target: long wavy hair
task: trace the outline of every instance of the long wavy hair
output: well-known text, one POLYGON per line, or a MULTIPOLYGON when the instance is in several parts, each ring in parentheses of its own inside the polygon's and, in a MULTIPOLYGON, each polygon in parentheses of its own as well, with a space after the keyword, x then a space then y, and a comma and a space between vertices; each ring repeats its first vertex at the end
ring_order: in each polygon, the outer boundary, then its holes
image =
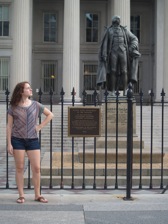
POLYGON ((22 97, 22 95, 24 88, 24 87, 26 83, 30 84, 29 83, 28 81, 23 81, 25 82, 21 82, 16 85, 14 89, 13 93, 11 97, 10 105, 13 106, 17 106, 19 103, 22 97))

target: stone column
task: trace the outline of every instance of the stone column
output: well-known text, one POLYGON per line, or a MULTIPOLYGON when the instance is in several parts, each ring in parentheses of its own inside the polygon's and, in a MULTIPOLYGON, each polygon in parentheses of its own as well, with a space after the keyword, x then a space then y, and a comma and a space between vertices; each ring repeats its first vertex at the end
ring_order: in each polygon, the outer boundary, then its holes
POLYGON ((10 84, 10 90, 11 92, 16 84, 17 83, 23 81, 27 81, 31 82, 31 75, 32 69, 31 71, 32 57, 32 0, 16 0, 13 3, 13 51, 11 71, 10 84))
POLYGON ((64 100, 68 102, 70 102, 72 98, 71 94, 73 87, 75 90, 76 94, 75 98, 75 102, 79 102, 80 101, 79 94, 79 84, 80 72, 79 74, 80 68, 79 64, 80 62, 80 0, 64 0, 64 28, 63 49, 63 86, 65 94, 64 100))
POLYGON ((166 28, 165 25, 165 0, 157 0, 156 3, 156 42, 155 46, 156 46, 155 52, 156 62, 155 64, 156 68, 156 77, 154 80, 154 88, 156 85, 156 100, 160 100, 160 94, 162 90, 164 83, 164 54, 166 46, 164 45, 166 28))
POLYGON ((121 25, 123 26, 127 26, 128 29, 130 29, 130 0, 111 0, 111 4, 110 5, 111 9, 111 13, 110 24, 111 22, 112 16, 117 15, 119 15, 121 18, 121 25))

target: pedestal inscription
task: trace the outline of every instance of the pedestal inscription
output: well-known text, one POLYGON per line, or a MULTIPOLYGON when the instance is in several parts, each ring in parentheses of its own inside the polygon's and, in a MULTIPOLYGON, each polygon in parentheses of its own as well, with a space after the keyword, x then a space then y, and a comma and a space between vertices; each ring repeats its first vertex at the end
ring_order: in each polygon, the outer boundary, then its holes
MULTIPOLYGON (((116 100, 112 100, 112 98, 107 104, 107 134, 112 136, 116 135, 117 126, 118 124, 118 134, 125 135, 127 132, 127 109, 127 99, 119 99, 118 106, 118 110, 117 107, 116 100), (117 119, 117 115, 118 117, 118 122, 117 119)), ((136 134, 136 105, 134 101, 133 106, 133 134, 136 134)), ((106 104, 102 105, 102 120, 103 124, 102 135, 104 134, 105 128, 105 118, 106 110, 105 105, 106 104)))

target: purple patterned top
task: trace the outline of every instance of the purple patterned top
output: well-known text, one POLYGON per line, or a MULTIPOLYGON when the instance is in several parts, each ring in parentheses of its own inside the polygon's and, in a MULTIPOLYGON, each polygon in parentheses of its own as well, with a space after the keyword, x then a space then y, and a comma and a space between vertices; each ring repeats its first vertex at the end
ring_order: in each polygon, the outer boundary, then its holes
POLYGON ((26 107, 22 107, 18 106, 14 107, 10 107, 8 110, 8 114, 12 116, 13 117, 13 121, 12 136, 14 137, 26 139, 29 138, 29 139, 36 138, 37 138, 37 133, 35 127, 37 124, 38 117, 42 114, 44 110, 44 106, 38 102, 32 100, 32 102, 30 106, 26 107))

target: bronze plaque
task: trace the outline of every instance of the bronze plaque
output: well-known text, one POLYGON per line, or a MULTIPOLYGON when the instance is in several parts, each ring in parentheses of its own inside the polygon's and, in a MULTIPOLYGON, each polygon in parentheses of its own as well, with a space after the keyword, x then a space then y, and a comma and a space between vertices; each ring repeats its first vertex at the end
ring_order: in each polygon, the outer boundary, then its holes
POLYGON ((98 107, 92 107, 82 106, 78 107, 74 106, 76 107, 69 107, 68 110, 68 136, 75 137, 93 137, 100 136, 100 108, 98 107))

